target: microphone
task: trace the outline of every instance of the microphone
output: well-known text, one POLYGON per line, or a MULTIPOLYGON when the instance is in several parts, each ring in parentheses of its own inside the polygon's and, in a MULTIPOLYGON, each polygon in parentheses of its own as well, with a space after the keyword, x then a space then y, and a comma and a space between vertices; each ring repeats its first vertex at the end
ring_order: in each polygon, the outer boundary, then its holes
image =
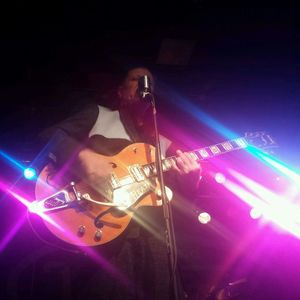
POLYGON ((151 96, 152 92, 152 83, 150 77, 146 75, 142 76, 138 79, 138 93, 142 100, 144 100, 150 96, 151 96))

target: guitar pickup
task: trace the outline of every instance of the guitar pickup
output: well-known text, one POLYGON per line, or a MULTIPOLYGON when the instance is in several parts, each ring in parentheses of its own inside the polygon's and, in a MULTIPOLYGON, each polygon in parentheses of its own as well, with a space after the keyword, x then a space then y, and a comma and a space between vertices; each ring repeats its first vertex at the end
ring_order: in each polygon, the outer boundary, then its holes
POLYGON ((146 179, 142 169, 141 166, 136 164, 137 165, 133 165, 129 167, 129 171, 131 175, 132 175, 136 182, 144 181, 146 179))

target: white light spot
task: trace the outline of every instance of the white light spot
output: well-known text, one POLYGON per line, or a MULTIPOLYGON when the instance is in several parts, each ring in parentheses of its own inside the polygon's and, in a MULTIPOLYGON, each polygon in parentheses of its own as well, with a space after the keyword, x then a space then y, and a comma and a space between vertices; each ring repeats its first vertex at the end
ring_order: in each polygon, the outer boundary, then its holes
POLYGON ((225 183, 226 179, 226 178, 224 174, 218 172, 218 173, 215 174, 215 181, 220 184, 221 184, 225 183))
POLYGON ((211 217, 210 214, 209 214, 206 212, 202 212, 198 215, 198 219, 201 224, 206 224, 210 222, 211 221, 211 217))
POLYGON ((252 219, 257 219, 261 217, 262 215, 262 214, 261 210, 260 210, 256 208, 252 208, 250 211, 250 215, 252 219))

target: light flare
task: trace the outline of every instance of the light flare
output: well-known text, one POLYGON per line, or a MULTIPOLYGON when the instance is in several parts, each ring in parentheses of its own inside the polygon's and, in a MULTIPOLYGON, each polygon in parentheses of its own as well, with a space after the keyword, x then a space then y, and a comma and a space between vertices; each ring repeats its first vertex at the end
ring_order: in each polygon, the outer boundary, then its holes
POLYGON ((26 215, 24 214, 6 234, 2 240, 0 242, 0 254, 10 242, 17 233, 18 231, 23 225, 26 219, 26 215))
POLYGON ((299 171, 295 170, 283 162, 268 154, 259 150, 260 149, 251 148, 251 153, 255 155, 255 156, 263 161, 273 168, 278 171, 283 175, 284 175, 288 178, 299 184, 300 182, 300 175, 299 171))
POLYGON ((252 219, 258 219, 262 216, 262 212, 256 208, 252 208, 250 211, 250 215, 252 219))
POLYGON ((285 230, 297 237, 300 238, 300 209, 299 205, 294 204, 287 198, 282 195, 279 195, 269 190, 265 187, 249 178, 233 170, 229 170, 230 174, 246 187, 247 189, 231 181, 227 180, 224 185, 227 189, 253 208, 261 212, 266 221, 268 220, 285 230))
POLYGON ((226 180, 226 178, 224 174, 219 172, 217 172, 214 177, 216 182, 220 184, 224 184, 224 183, 226 180))
POLYGON ((5 151, 0 150, 0 156, 1 156, 7 160, 7 161, 11 163, 11 165, 20 169, 23 171, 26 168, 23 165, 11 156, 4 152, 5 151))

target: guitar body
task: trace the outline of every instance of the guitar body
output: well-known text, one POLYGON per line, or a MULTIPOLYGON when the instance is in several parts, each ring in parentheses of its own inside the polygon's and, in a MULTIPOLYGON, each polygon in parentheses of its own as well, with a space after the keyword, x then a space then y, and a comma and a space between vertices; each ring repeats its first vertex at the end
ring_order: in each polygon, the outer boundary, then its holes
POLYGON ((36 184, 35 191, 36 199, 42 199, 35 202, 44 209, 43 213, 48 217, 44 218, 45 224, 52 233, 60 239, 68 243, 80 246, 95 246, 107 243, 119 236, 127 227, 138 207, 143 206, 156 206, 161 205, 161 201, 158 199, 159 189, 154 179, 134 180, 130 170, 129 166, 145 165, 154 161, 155 153, 155 148, 151 145, 140 143, 136 143, 127 147, 115 156, 100 156, 100 159, 106 160, 112 164, 114 176, 119 182, 122 182, 122 187, 115 188, 117 197, 122 197, 123 192, 128 205, 128 197, 132 198, 127 208, 121 207, 103 205, 98 203, 114 203, 108 199, 87 184, 83 180, 75 183, 74 187, 76 191, 70 186, 66 187, 61 183, 61 172, 56 172, 51 165, 47 165, 40 174, 36 184), (46 207, 65 196, 69 199, 67 205, 47 210, 46 207), (78 195, 83 195, 85 196, 78 200, 78 195), (136 191, 140 191, 140 194, 136 195, 136 191), (49 217, 52 221, 45 220, 49 217))
MULTIPOLYGON (((46 225, 53 234, 65 242, 81 246, 94 246, 107 243, 118 237, 126 228, 140 206, 158 206, 162 204, 159 185, 156 180, 155 149, 152 145, 137 143, 128 146, 115 156, 107 156, 99 155, 99 159, 108 162, 112 167, 112 174, 110 178, 97 186, 91 187, 83 180, 73 183, 65 181, 64 167, 58 173, 51 165, 47 165, 42 171, 37 181, 35 191, 36 199, 29 208, 30 211, 41 215, 46 225)), ((248 133, 243 137, 191 151, 190 155, 194 160, 199 161, 240 149, 245 149, 250 145, 261 148, 271 148, 276 146, 274 140, 267 134, 263 132, 248 133)), ((162 160, 163 171, 169 171, 176 162, 177 157, 170 157, 162 160)), ((172 195, 170 189, 166 188, 167 199, 171 201, 172 195)))

